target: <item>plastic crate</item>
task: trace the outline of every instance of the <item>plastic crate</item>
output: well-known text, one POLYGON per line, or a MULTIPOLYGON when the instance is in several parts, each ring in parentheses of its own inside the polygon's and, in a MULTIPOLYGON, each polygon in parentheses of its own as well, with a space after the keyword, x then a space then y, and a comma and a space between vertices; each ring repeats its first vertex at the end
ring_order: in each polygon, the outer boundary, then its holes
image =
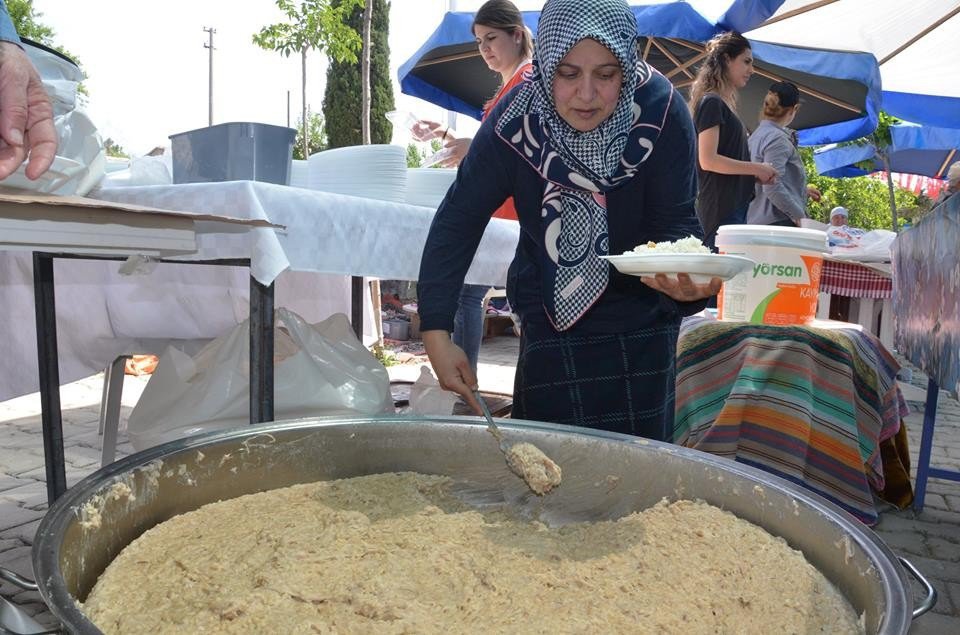
POLYGON ((296 135, 296 129, 260 123, 234 122, 216 125, 171 135, 173 174, 173 183, 217 182, 239 180, 250 180, 289 185, 292 161, 292 150, 296 135))

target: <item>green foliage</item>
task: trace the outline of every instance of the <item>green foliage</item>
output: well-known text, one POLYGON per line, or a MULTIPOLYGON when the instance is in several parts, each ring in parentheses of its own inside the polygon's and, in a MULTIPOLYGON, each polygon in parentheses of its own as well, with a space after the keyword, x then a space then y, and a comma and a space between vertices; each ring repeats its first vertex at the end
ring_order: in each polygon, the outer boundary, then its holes
POLYGON ((107 138, 103 143, 106 155, 110 157, 123 158, 129 158, 129 154, 111 138, 107 138))
MULTIPOLYGON (((57 44, 54 39, 56 34, 52 28, 39 21, 44 15, 33 8, 33 0, 7 0, 6 5, 13 24, 18 34, 22 37, 44 45, 61 53, 75 62, 82 72, 83 68, 81 62, 65 48, 57 44)), ((86 96, 88 92, 81 82, 76 91, 81 95, 86 96)))
MULTIPOLYGON (((361 101, 362 97, 361 64, 358 60, 349 61, 332 59, 327 74, 327 81, 323 108, 331 148, 362 144, 361 117, 362 112, 361 101)), ((370 68, 371 98, 370 118, 371 142, 375 144, 390 143, 393 128, 384 115, 395 108, 395 104, 389 66, 389 47, 388 43, 390 3, 386 0, 374 0, 371 33, 371 64, 370 68)), ((347 24, 358 31, 362 28, 362 6, 354 8, 347 19, 347 24)), ((353 0, 330 0, 337 5, 353 4, 353 0)))
POLYGON ((420 147, 418 144, 412 142, 407 145, 406 162, 408 168, 420 168, 426 156, 425 152, 420 147))
MULTIPOLYGON (((807 213, 812 218, 828 224, 830 211, 836 206, 844 206, 849 212, 849 225, 866 229, 891 229, 892 222, 887 181, 867 176, 837 179, 818 175, 812 157, 813 152, 811 148, 800 148, 800 152, 806 171, 808 182, 818 187, 823 195, 819 202, 808 201, 807 213)), ((914 218, 914 214, 920 211, 922 202, 911 192, 894 185, 896 207, 909 218, 914 218)))
POLYGON ((253 35, 253 42, 262 48, 277 51, 288 57, 293 53, 300 53, 305 50, 315 50, 324 51, 331 59, 356 61, 361 45, 361 40, 357 31, 346 24, 344 17, 354 8, 362 5, 363 0, 342 0, 336 6, 328 0, 302 0, 298 3, 291 0, 275 0, 277 7, 283 11, 289 21, 263 27, 258 34, 253 35))
POLYGON ((324 120, 322 114, 318 113, 308 113, 308 143, 309 147, 307 156, 303 156, 303 127, 302 116, 296 124, 297 134, 293 150, 293 159, 306 159, 310 155, 320 152, 327 149, 327 139, 324 120))

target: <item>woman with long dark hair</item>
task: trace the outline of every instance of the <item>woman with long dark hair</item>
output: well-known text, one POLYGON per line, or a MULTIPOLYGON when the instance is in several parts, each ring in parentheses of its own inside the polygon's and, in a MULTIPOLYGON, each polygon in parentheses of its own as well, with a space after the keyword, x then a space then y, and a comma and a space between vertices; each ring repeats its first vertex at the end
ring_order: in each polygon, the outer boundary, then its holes
POLYGON ((754 196, 755 183, 770 184, 778 177, 774 167, 766 163, 751 162, 747 141, 747 132, 737 114, 737 101, 739 90, 746 86, 753 72, 753 59, 751 47, 746 38, 735 32, 726 32, 715 37, 707 43, 705 56, 691 89, 689 102, 698 136, 698 165, 699 187, 696 208, 704 233, 704 243, 713 248, 717 230, 721 225, 745 223, 749 203, 754 196))

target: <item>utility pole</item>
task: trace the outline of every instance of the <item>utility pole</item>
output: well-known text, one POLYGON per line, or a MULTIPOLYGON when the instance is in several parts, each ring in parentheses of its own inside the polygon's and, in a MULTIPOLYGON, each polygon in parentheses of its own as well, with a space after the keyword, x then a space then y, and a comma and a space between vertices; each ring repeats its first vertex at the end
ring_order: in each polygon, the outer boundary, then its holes
POLYGON ((216 31, 211 27, 204 27, 203 30, 208 33, 209 38, 209 42, 203 45, 209 50, 209 77, 208 84, 209 88, 208 103, 208 126, 213 126, 213 50, 214 52, 213 36, 216 31))

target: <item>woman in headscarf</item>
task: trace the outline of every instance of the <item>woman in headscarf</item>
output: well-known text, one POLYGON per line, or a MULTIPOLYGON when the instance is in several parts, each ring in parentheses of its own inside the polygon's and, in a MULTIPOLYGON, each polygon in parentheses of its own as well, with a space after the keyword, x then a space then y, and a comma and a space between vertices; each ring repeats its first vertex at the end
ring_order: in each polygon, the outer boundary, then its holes
POLYGON ((635 17, 624 0, 548 0, 541 13, 533 62, 533 77, 503 98, 480 128, 432 224, 423 253, 417 290, 424 344, 442 387, 457 392, 480 413, 473 391, 478 383, 464 354, 450 339, 460 286, 492 212, 510 195, 514 198, 522 231, 508 278, 508 299, 523 321, 512 417, 585 426, 661 439, 672 438, 676 341, 681 317, 701 310, 707 297, 718 293, 720 279, 697 285, 686 275, 640 279, 620 274, 599 256, 621 253, 647 241, 670 241, 702 233, 694 209, 696 190, 695 156, 696 138, 689 112, 670 82, 637 58, 635 17))

